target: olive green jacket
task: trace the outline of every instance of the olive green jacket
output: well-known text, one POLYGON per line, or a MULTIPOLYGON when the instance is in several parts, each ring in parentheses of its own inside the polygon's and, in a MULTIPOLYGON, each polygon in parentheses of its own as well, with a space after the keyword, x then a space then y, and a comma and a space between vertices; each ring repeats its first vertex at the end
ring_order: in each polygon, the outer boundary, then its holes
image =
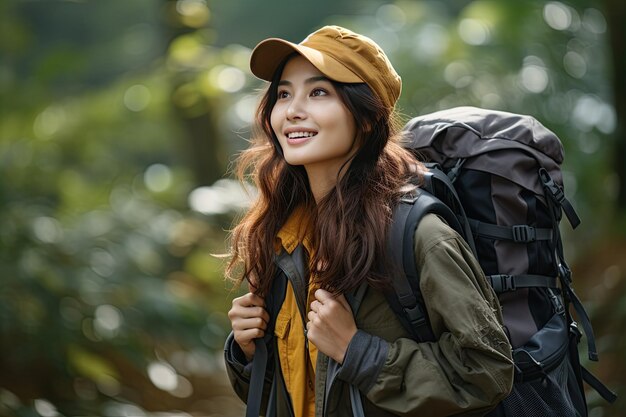
MULTIPOLYGON (((416 230, 415 243, 416 264, 420 270, 420 286, 431 325, 437 341, 418 343, 411 338, 389 306, 383 293, 365 285, 346 296, 352 307, 358 331, 351 341, 341 366, 319 351, 316 370, 316 417, 353 417, 350 391, 358 389, 365 416, 417 416, 484 415, 509 393, 513 382, 513 368, 510 345, 504 332, 499 304, 495 294, 487 282, 478 263, 461 237, 435 215, 426 215, 416 230)), ((264 391, 264 409, 270 417, 292 417, 289 397, 282 382, 279 366, 269 345, 270 358, 264 391)), ((251 364, 247 364, 231 333, 226 343, 225 354, 228 373, 235 392, 245 401, 248 392, 251 364)), ((281 268, 289 280, 303 279, 303 271, 298 264, 283 258, 281 268)), ((303 288, 300 282, 294 289, 303 288)))

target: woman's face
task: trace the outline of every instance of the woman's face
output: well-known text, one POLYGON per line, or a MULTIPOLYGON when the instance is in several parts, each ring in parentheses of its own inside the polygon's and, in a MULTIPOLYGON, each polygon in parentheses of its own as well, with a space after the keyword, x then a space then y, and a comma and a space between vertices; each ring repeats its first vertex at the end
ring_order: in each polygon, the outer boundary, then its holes
POLYGON ((332 83, 306 59, 300 56, 295 56, 286 63, 278 84, 278 97, 271 113, 271 125, 282 148, 284 157, 289 165, 303 165, 310 175, 314 172, 323 172, 325 176, 336 175, 341 167, 356 151, 356 128, 354 118, 342 101, 332 83))

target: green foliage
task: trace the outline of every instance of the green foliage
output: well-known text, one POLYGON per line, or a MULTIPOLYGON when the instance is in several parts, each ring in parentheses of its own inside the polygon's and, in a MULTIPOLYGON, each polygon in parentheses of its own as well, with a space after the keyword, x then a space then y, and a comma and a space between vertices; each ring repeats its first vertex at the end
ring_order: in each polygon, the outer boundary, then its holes
MULTIPOLYGON (((583 257, 586 242, 603 237, 611 225, 617 179, 609 163, 616 115, 611 103, 611 86, 607 72, 606 24, 596 0, 571 3, 528 1, 376 1, 268 2, 174 1, 144 0, 129 2, 22 2, 0 1, 0 277, 0 415, 32 416, 79 415, 150 415, 150 411, 169 411, 177 415, 241 415, 241 407, 224 380, 220 352, 230 324, 225 315, 233 295, 222 278, 223 260, 209 254, 226 252, 225 238, 234 214, 247 203, 244 193, 223 177, 234 154, 245 146, 260 84, 248 71, 249 49, 266 36, 281 36, 296 41, 323 24, 342 24, 373 37, 389 54, 404 82, 400 106, 405 117, 458 105, 474 105, 535 115, 562 138, 566 149, 565 186, 583 216, 583 228, 566 241, 570 259, 583 257)), ((623 306, 623 273, 615 254, 606 256, 599 270, 608 286, 589 290, 608 298, 607 287, 616 289, 613 302, 623 306)), ((610 325, 601 341, 615 360, 624 362, 622 337, 610 325)), ((599 406, 595 415, 610 415, 599 406)), ((600 308, 591 308, 597 314, 609 314, 600 308)), ((588 269, 589 280, 597 269, 588 269)))

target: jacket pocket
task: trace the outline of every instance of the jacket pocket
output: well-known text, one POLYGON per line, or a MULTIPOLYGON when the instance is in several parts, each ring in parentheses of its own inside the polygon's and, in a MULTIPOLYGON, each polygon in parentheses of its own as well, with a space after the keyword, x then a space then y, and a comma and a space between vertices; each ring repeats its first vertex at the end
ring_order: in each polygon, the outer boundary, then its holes
POLYGON ((282 372, 286 385, 290 387, 290 378, 289 365, 290 367, 288 337, 291 327, 291 317, 287 314, 281 312, 278 316, 276 320, 274 332, 276 339, 279 360, 282 372))

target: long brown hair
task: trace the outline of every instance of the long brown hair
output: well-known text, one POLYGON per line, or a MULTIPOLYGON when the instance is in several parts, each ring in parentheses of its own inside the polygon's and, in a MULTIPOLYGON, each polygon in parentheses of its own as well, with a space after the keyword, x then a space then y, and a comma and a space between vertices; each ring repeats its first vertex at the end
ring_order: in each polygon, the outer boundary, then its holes
POLYGON ((386 236, 393 209, 408 179, 421 171, 422 167, 408 151, 401 147, 396 114, 388 110, 366 84, 350 84, 331 81, 344 104, 355 118, 359 148, 352 159, 341 168, 346 172, 339 176, 335 187, 316 204, 311 193, 306 172, 302 166, 291 166, 283 159, 281 147, 270 123, 271 112, 277 100, 277 85, 286 61, 277 70, 273 80, 261 98, 250 146, 238 158, 236 172, 240 180, 244 181, 248 178, 254 182, 259 192, 257 199, 233 231, 231 238, 231 260, 225 272, 230 277, 236 266, 243 263, 242 275, 234 278, 238 283, 247 278, 258 295, 266 296, 269 290, 277 267, 273 264, 277 233, 296 207, 303 206, 310 214, 314 252, 309 262, 310 276, 324 288, 339 294, 354 289, 365 281, 378 288, 384 288, 389 282, 388 265, 386 253, 386 236))

